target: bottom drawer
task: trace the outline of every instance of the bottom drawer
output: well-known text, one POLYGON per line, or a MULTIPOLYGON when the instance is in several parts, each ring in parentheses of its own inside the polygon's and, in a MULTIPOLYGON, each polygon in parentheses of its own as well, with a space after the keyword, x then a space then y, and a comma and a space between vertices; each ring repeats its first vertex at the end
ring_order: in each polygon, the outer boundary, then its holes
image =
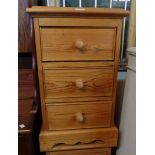
POLYGON ((72 103, 68 104, 60 104, 54 105, 50 104, 46 105, 47 114, 48 128, 50 130, 57 130, 74 129, 78 129, 103 127, 108 127, 110 126, 111 116, 111 112, 112 102, 110 101, 106 101, 105 103, 103 102, 98 102, 80 103, 76 104, 72 103))
POLYGON ((93 148, 95 149, 90 149, 76 150, 71 150, 63 151, 51 152, 47 152, 46 155, 111 155, 111 149, 109 148, 93 148))

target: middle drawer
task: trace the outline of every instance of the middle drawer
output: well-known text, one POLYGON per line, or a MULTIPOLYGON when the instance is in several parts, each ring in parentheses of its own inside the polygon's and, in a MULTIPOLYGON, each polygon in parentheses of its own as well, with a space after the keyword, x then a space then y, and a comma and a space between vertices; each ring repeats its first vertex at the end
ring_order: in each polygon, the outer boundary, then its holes
POLYGON ((82 61, 79 67, 77 62, 75 62, 73 66, 67 63, 64 63, 61 67, 55 66, 57 67, 53 66, 56 64, 52 63, 46 64, 44 65, 45 67, 43 71, 43 79, 44 85, 45 101, 50 98, 54 99, 65 98, 78 98, 84 97, 82 98, 91 97, 112 97, 113 83, 113 74, 114 70, 113 67, 109 67, 99 66, 104 64, 99 64, 96 62, 88 64, 86 62, 83 66, 82 61), (64 65, 68 65, 67 67, 64 65))

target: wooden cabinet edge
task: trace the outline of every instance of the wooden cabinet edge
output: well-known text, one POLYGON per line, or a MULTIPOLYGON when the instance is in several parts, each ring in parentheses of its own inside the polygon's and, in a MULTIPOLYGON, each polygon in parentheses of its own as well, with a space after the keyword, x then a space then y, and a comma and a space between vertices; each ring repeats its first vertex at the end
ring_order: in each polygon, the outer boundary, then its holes
MULTIPOLYGON (((104 143, 94 146, 97 147, 101 147, 99 146, 106 147, 113 147, 117 146, 118 130, 116 127, 112 127, 110 128, 102 128, 90 129, 72 130, 55 131, 49 132, 51 131, 41 131, 40 136, 39 134, 40 143, 40 147, 41 151, 50 151, 54 149, 54 145, 55 146, 58 144, 73 145, 73 148, 80 143, 85 144, 90 143, 94 141, 100 141, 104 143)), ((83 146, 86 148, 87 148, 87 146, 83 146)))

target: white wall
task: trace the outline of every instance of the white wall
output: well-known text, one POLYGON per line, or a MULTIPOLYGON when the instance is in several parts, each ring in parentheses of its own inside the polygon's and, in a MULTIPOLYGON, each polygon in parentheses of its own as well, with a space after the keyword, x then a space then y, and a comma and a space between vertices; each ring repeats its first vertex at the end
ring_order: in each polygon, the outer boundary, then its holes
POLYGON ((129 64, 128 62, 129 68, 127 72, 125 85, 123 101, 121 115, 119 130, 119 143, 116 155, 136 155, 136 80, 135 61, 135 56, 131 55, 129 58, 129 64))

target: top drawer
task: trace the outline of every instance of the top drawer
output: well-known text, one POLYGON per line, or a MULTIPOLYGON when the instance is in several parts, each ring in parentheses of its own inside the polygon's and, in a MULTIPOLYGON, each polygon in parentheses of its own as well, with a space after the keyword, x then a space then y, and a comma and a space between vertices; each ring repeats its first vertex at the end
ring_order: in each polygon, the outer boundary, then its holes
POLYGON ((114 58, 115 39, 116 33, 116 29, 111 27, 107 28, 99 27, 53 27, 49 26, 51 27, 43 27, 40 29, 41 39, 42 57, 42 61, 63 61, 94 60, 113 60, 114 58))

